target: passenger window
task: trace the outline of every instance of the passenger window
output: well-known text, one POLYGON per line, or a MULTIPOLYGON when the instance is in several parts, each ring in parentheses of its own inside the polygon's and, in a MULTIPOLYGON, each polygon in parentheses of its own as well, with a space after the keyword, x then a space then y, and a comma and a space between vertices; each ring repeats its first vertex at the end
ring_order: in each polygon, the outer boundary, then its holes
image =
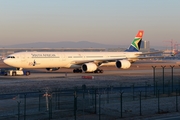
POLYGON ((15 58, 15 56, 7 56, 7 58, 15 58))

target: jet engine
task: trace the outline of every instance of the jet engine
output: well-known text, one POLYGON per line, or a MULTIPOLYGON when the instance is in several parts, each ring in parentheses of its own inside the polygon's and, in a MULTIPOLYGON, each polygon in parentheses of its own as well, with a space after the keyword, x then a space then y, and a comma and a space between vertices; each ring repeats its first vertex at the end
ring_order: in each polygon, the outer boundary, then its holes
POLYGON ((98 68, 96 64, 92 63, 86 63, 82 65, 81 68, 84 72, 93 72, 98 68))
POLYGON ((59 67, 57 68, 46 68, 47 71, 55 71, 61 69, 59 67))
POLYGON ((128 60, 120 60, 116 61, 116 67, 119 68, 126 69, 130 68, 131 64, 128 60))

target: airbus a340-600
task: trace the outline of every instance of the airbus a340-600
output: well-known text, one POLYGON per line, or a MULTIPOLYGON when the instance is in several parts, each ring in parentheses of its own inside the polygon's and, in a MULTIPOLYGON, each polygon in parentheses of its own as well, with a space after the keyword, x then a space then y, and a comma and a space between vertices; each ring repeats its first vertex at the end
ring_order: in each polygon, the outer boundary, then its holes
POLYGON ((72 68, 74 73, 88 72, 101 73, 103 72, 103 70, 99 68, 104 65, 108 66, 109 65, 113 65, 117 67, 118 68, 126 69, 130 68, 131 64, 132 63, 139 59, 149 58, 147 57, 140 57, 140 56, 145 54, 146 53, 139 52, 142 39, 144 31, 140 30, 135 37, 128 49, 127 49, 123 52, 19 52, 9 55, 4 59, 4 63, 10 66, 17 68, 17 70, 22 70, 23 68, 27 69, 32 68, 34 69, 39 68, 43 68, 48 70, 49 71, 57 70, 61 68, 72 68))

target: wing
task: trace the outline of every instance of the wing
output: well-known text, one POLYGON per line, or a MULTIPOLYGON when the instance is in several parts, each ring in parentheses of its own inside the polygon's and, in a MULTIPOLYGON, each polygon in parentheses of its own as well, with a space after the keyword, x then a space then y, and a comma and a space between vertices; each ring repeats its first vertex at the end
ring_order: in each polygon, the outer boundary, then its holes
POLYGON ((127 60, 131 62, 134 61, 142 59, 146 59, 159 58, 165 58, 162 56, 141 56, 144 55, 153 54, 162 53, 162 51, 157 51, 159 52, 154 52, 142 53, 138 53, 133 56, 135 57, 125 57, 125 56, 120 58, 116 58, 106 59, 102 59, 88 60, 80 60, 72 61, 71 64, 78 65, 84 65, 82 64, 92 62, 95 63, 97 65, 101 65, 102 63, 115 62, 119 60, 127 60))
POLYGON ((71 62, 71 64, 79 65, 83 65, 81 64, 92 62, 98 65, 101 65, 102 63, 115 62, 119 60, 125 60, 134 61, 142 59, 146 59, 159 58, 165 58, 162 56, 148 56, 144 57, 131 57, 125 58, 127 57, 121 58, 117 59, 119 58, 113 59, 103 59, 89 60, 80 60, 71 62))

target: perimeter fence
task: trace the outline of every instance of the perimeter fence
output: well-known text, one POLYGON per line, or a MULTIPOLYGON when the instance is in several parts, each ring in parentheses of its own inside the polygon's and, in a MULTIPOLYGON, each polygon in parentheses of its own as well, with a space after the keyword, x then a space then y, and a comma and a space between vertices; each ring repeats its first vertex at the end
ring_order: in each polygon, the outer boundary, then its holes
POLYGON ((124 86, 123 83, 116 86, 109 86, 111 85, 94 87, 95 86, 87 86, 84 84, 81 86, 76 86, 72 88, 60 89, 62 88, 50 89, 49 90, 45 89, 38 90, 31 92, 22 92, 7 94, 0 94, 0 119, 9 120, 24 120, 28 119, 47 120, 54 119, 52 120, 78 119, 82 120, 84 119, 88 120, 93 119, 103 119, 103 120, 127 118, 138 116, 144 116, 174 112, 179 112, 180 81, 178 77, 175 77, 172 85, 169 79, 163 82, 155 81, 155 84, 146 82, 141 84, 137 83, 133 83, 128 86, 124 86))

